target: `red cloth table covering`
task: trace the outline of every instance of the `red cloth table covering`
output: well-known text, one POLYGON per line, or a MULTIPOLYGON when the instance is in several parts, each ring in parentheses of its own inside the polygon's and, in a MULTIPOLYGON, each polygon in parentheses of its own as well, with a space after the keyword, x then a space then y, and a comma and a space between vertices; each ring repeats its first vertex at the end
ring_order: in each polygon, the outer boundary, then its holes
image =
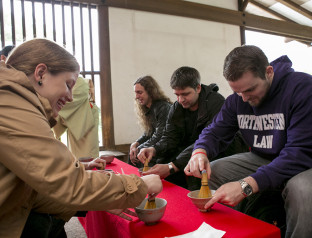
MULTIPOLYGON (((158 224, 151 226, 147 226, 136 217, 130 222, 119 217, 103 211, 89 211, 85 218, 79 218, 89 238, 126 238, 130 237, 137 238, 162 238, 168 236, 174 236, 184 234, 196 230, 204 221, 216 229, 227 231, 223 237, 237 238, 241 238, 245 237, 254 238, 266 237, 271 238, 276 238, 280 237, 280 231, 277 227, 234 210, 221 204, 215 204, 210 212, 204 213, 198 211, 187 196, 188 190, 163 180, 163 191, 157 196, 167 200, 167 207, 164 215, 158 224)), ((107 165, 107 169, 111 169, 118 173, 122 173, 121 167, 126 174, 138 174, 138 169, 123 162, 115 158, 114 162, 107 165)))

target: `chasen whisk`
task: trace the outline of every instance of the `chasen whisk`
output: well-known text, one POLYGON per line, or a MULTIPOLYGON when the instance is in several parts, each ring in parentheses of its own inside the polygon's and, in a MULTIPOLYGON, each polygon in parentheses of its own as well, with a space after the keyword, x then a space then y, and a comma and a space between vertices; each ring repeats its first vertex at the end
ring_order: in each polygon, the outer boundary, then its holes
POLYGON ((145 172, 149 170, 149 165, 148 164, 149 162, 147 158, 144 163, 143 172, 145 172))
POLYGON ((207 198, 212 196, 211 193, 210 189, 208 185, 208 176, 206 170, 203 170, 202 173, 201 186, 198 196, 198 198, 207 198))
POLYGON ((155 209, 156 207, 155 198, 151 198, 150 195, 149 195, 146 203, 144 209, 155 209))

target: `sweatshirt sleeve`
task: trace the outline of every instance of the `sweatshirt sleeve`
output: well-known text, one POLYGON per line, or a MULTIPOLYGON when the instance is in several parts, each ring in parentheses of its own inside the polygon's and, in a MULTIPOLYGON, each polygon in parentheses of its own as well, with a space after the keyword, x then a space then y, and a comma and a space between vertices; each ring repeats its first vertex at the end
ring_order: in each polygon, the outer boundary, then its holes
POLYGON ((211 124, 204 128, 196 141, 194 146, 194 150, 199 148, 206 150, 208 158, 212 158, 218 155, 219 153, 224 151, 232 141, 238 129, 237 119, 236 114, 236 106, 235 99, 232 95, 227 98, 220 111, 213 120, 211 124))

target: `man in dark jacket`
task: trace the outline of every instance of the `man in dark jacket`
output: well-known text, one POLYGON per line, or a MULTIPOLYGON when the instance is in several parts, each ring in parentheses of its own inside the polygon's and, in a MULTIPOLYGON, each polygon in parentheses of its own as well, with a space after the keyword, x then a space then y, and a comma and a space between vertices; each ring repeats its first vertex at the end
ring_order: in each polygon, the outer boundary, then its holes
POLYGON ((5 46, 0 52, 0 59, 4 61, 5 61, 9 54, 13 49, 15 46, 13 45, 8 45, 10 46, 5 46))
MULTIPOLYGON (((183 171, 189 160, 192 152, 194 143, 203 129, 212 122, 212 120, 221 108, 224 102, 224 97, 218 93, 218 86, 215 84, 206 85, 200 84, 200 74, 195 68, 187 67, 181 67, 174 72, 171 79, 170 84, 177 98, 177 100, 170 109, 165 129, 162 136, 158 142, 151 147, 142 149, 138 155, 141 162, 143 162, 147 159, 150 160, 157 155, 157 164, 144 174, 157 174, 161 177, 180 186, 193 190, 200 188, 200 180, 190 177, 187 182, 183 171)), ((237 153, 248 149, 240 137, 237 137, 224 153, 223 155, 237 153)))

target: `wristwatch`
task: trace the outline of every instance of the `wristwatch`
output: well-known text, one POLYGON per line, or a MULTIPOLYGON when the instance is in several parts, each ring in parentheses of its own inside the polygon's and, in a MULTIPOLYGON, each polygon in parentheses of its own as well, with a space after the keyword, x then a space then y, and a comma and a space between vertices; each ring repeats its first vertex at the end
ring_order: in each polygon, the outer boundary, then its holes
POLYGON ((247 182, 243 180, 239 180, 240 183, 242 188, 242 194, 246 197, 250 196, 253 192, 252 188, 247 182))
POLYGON ((171 163, 168 163, 170 174, 171 175, 175 173, 175 171, 171 163))

